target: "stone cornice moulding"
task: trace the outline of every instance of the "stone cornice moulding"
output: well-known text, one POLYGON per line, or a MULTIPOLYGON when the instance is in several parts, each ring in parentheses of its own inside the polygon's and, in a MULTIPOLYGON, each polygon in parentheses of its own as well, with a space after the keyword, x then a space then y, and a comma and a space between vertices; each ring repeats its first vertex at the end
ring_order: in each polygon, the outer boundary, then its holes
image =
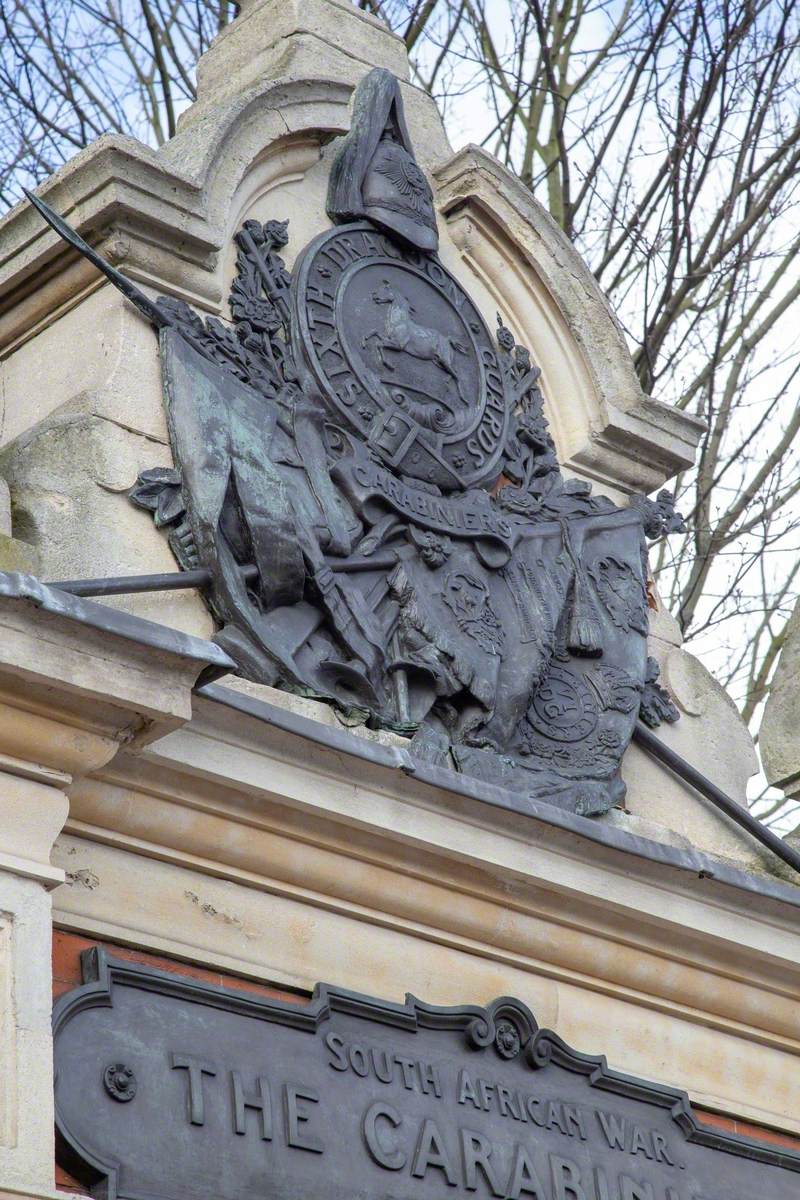
MULTIPOLYGON (((222 239, 211 232, 202 214, 201 188, 195 182, 162 164, 155 152, 135 140, 114 134, 104 136, 73 158, 39 189, 50 204, 115 264, 143 285, 163 289, 213 308, 220 296, 213 293, 213 272, 222 239)), ((59 240, 27 201, 14 207, 0 222, 0 355, 9 353, 80 300, 88 292, 106 285, 103 276, 59 240)))
POLYGON ((56 591, 26 575, 0 573, 0 751, 7 756, 6 773, 51 785, 96 770, 110 761, 121 744, 141 744, 175 730, 192 717, 191 688, 199 673, 210 663, 224 668, 233 665, 227 655, 216 645, 105 606, 56 591))
MULTIPOLYGON (((207 857, 175 844, 171 832, 159 843, 70 817, 64 831, 85 845, 93 843, 129 853, 131 871, 142 857, 230 883, 354 921, 479 956, 552 980, 684 1019, 792 1056, 800 1052, 796 1023, 797 980, 755 957, 744 968, 741 950, 736 967, 712 940, 697 939, 690 950, 664 929, 661 942, 651 924, 629 911, 616 922, 604 920, 603 906, 579 906, 555 894, 546 900, 533 889, 527 903, 515 892, 513 903, 500 885, 485 891, 465 885, 463 875, 421 871, 348 848, 341 852, 248 828, 239 840, 249 837, 251 859, 257 847, 271 851, 268 862, 258 870, 235 865, 231 851, 207 857), (291 864, 302 851, 303 870, 281 867, 281 854, 291 864)), ((166 949, 160 931, 149 926, 144 915, 118 912, 110 895, 82 910, 79 895, 58 906, 57 922, 113 941, 134 942, 160 953, 166 949)), ((140 822, 152 822, 155 806, 145 792, 84 781, 71 793, 74 810, 86 813, 103 798, 113 810, 134 800, 141 807, 140 822)), ((269 976, 277 985, 311 987, 314 966, 304 972, 294 960, 276 957, 269 976)), ((180 959, 206 961, 191 938, 174 929, 166 952, 180 959)), ((262 976, 229 945, 224 968, 255 978, 262 976)), ((231 827, 224 819, 207 821, 219 837, 232 840, 231 827)), ((174 824, 183 818, 165 808, 161 820, 174 824)))
POLYGON ((366 765, 356 785, 340 755, 309 746, 298 749, 298 740, 199 701, 193 722, 136 756, 119 756, 108 769, 72 788, 69 833, 355 917, 512 962, 527 962, 530 970, 677 1012, 784 1049, 799 1050, 794 997, 800 984, 795 913, 719 887, 563 836, 520 814, 485 812, 447 793, 432 794, 403 773, 366 765), (606 946, 615 944, 615 969, 609 974, 606 946), (719 987, 709 988, 709 973, 718 978, 719 987))
POLYGON ((48 890, 64 881, 64 871, 50 864, 51 849, 69 813, 67 790, 76 779, 106 766, 124 744, 132 745, 165 735, 191 717, 191 687, 200 671, 222 653, 221 666, 232 663, 220 648, 192 637, 161 628, 115 610, 52 591, 26 575, 0 573, 0 872, 38 881, 48 890))
MULTIPOLYGON (((231 98, 184 135, 179 134, 157 152, 129 137, 107 134, 76 155, 38 189, 50 205, 114 263, 144 288, 180 297, 208 311, 221 312, 226 302, 220 260, 231 235, 231 202, 247 173, 265 155, 279 156, 285 144, 303 135, 317 144, 348 129, 351 84, 326 80, 276 80, 231 98)), ((6 356, 90 292, 107 285, 100 274, 63 243, 26 201, 20 203, 0 220, 0 356, 6 356)))
POLYGON ((67 790, 76 779, 106 766, 124 744, 133 745, 172 731, 191 717, 191 688, 200 670, 222 652, 216 646, 168 630, 173 642, 165 642, 160 627, 47 588, 24 575, 0 574, 0 871, 31 879, 51 888, 63 882, 64 872, 50 864, 51 849, 69 813, 67 790))

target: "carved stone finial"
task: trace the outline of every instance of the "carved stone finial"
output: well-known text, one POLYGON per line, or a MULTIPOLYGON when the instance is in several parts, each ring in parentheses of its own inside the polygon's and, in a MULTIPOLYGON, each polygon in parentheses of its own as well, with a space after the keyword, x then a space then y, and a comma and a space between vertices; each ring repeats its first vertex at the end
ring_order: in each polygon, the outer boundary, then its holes
POLYGON ((333 222, 342 223, 365 218, 421 250, 434 252, 439 245, 431 187, 417 164, 406 125, 399 82, 388 70, 375 68, 361 80, 355 92, 351 129, 344 139, 331 168, 326 211, 333 222))

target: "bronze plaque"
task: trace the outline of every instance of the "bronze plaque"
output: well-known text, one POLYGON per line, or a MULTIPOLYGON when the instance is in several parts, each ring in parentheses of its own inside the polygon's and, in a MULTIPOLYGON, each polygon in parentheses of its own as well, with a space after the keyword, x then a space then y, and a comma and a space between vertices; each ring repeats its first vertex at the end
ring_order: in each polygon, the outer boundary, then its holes
POLYGON ((795 1200, 800 1193, 800 1155, 705 1127, 695 1118, 685 1093, 613 1072, 602 1058, 575 1052, 551 1031, 540 1030, 524 1003, 504 997, 487 1006, 433 1007, 409 996, 401 1006, 320 984, 306 1007, 197 982, 113 959, 96 949, 84 956, 85 985, 59 1000, 55 1014, 56 1093, 59 1159, 99 1196, 129 1200, 445 1200, 467 1194, 485 1200, 795 1200))

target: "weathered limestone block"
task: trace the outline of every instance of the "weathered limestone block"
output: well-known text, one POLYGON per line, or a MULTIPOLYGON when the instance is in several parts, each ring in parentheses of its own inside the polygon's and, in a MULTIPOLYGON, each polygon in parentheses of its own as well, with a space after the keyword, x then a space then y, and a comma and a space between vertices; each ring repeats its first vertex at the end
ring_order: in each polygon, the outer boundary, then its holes
MULTIPOLYGON (((126 494, 141 468, 171 464, 161 390, 157 342, 148 326, 109 284, 93 291, 82 303, 64 313, 39 313, 41 328, 2 363, 2 412, 0 416, 0 474, 10 491, 8 536, 0 535, 0 569, 35 573, 44 580, 174 571, 174 558, 147 516, 128 502, 126 494)), ((109 602, 204 637, 212 628, 209 616, 195 592, 150 595, 109 602)))
POLYGON ((29 544, 13 536, 10 490, 6 481, 0 476, 0 572, 19 571, 35 574, 39 568, 39 559, 36 550, 29 544))
POLYGON ((167 436, 165 416, 160 397, 160 376, 157 343, 146 323, 112 286, 104 283, 77 307, 62 314, 42 312, 47 322, 41 332, 17 348, 4 365, 3 386, 2 446, 15 441, 53 412, 83 412, 107 418, 130 430, 166 444, 167 436))
POLYGON ((38 574, 40 569, 40 562, 38 554, 34 548, 23 540, 0 534, 0 571, 6 572, 15 571, 21 571, 27 573, 38 574))
POLYGON ((350 78, 354 82, 371 66, 384 66, 403 81, 409 78, 409 65, 403 41, 374 16, 355 8, 344 0, 288 0, 278 5, 250 1, 241 5, 240 16, 220 33, 198 64, 198 101, 182 117, 181 128, 196 120, 207 97, 217 101, 231 91, 244 91, 248 86, 266 78, 296 77, 306 79, 350 78), (338 72, 331 71, 331 64, 338 66, 338 72))
MULTIPOLYGON (((647 651, 660 663, 660 681, 677 706, 681 716, 676 724, 663 723, 656 732, 658 736, 741 805, 746 805, 747 780, 758 770, 758 760, 751 735, 731 698, 700 661, 681 646, 681 634, 676 622, 663 607, 650 611, 650 634, 647 651)), ((754 839, 632 742, 623 760, 623 775, 628 788, 626 811, 675 832, 689 844, 725 858, 745 863, 752 869, 774 872, 777 866, 773 856, 760 848, 754 839)))
POLYGON ((771 684, 760 732, 760 746, 765 773, 770 784, 785 790, 786 794, 793 797, 800 794, 800 603, 797 603, 785 633, 785 639, 771 684))
MULTIPOLYGON (((175 563, 165 538, 155 531, 149 514, 132 506, 126 494, 138 472, 148 467, 171 465, 170 449, 164 442, 125 427, 110 418, 74 409, 51 414, 0 453, 0 470, 13 489, 15 531, 37 551, 40 577, 51 580, 174 571, 175 563)), ((214 630, 211 619, 195 592, 150 593, 105 602, 204 638, 214 630)))

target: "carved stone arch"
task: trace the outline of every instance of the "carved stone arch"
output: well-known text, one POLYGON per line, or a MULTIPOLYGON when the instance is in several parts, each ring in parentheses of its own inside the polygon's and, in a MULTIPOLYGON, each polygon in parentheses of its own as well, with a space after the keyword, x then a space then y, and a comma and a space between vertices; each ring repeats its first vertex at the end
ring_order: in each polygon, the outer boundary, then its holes
POLYGON ((581 443, 596 414, 596 382, 584 357, 574 353, 574 338, 561 310, 554 302, 547 281, 520 251, 519 242, 489 208, 479 200, 475 204, 459 205, 445 216, 449 233, 467 268, 487 295, 489 302, 511 329, 517 342, 530 348, 534 360, 542 371, 542 385, 549 424, 561 459, 566 462, 581 443), (569 397, 570 404, 559 403, 563 397, 569 397))
MULTIPOLYGON (((292 82, 273 81, 254 87, 213 109, 213 116, 207 113, 184 122, 175 138, 160 151, 165 163, 196 180, 201 192, 203 217, 220 249, 216 270, 223 300, 226 295, 235 256, 233 236, 247 218, 292 217, 292 212, 279 211, 286 199, 283 189, 303 186, 307 172, 320 160, 324 145, 348 129, 351 85, 342 81, 312 79, 292 82), (264 207, 264 197, 276 190, 279 194, 268 213, 264 207)), ((297 227, 302 209, 304 225, 317 228, 328 221, 318 200, 319 187, 303 188, 301 205, 297 192, 291 205, 297 227)), ((309 239, 298 229, 297 246, 309 239)))
POLYGON ((620 327, 598 285, 571 243, 522 183, 489 154, 473 146, 456 154, 437 171, 438 201, 449 236, 488 303, 494 305, 542 369, 548 416, 562 462, 570 470, 624 491, 650 491, 693 463, 695 446, 702 422, 642 393, 620 327))
POLYGON ((235 235, 247 220, 289 219, 290 242, 285 257, 291 262, 296 251, 309 240, 309 232, 319 228, 326 218, 316 189, 308 187, 308 176, 320 162, 323 148, 323 135, 317 130, 304 130, 270 145, 248 166, 230 200, 227 226, 221 254, 221 271, 224 295, 228 295, 234 276, 237 253, 235 235))

